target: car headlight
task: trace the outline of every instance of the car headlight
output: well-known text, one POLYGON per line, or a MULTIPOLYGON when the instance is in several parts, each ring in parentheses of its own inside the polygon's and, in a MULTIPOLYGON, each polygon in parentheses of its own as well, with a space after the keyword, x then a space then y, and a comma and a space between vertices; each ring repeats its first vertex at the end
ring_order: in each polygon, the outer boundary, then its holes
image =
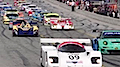
POLYGON ((58 63, 58 57, 49 57, 49 62, 52 63, 58 63))
POLYGON ((102 43, 105 45, 109 44, 105 41, 102 43))
POLYGON ((46 21, 50 21, 50 19, 46 19, 46 21))
POLYGON ((53 61, 53 59, 51 58, 49 58, 49 62, 52 63, 53 61))
POLYGON ((68 25, 72 27, 74 25, 68 25))
POLYGON ((92 64, 100 64, 101 62, 100 57, 92 57, 91 60, 92 64))

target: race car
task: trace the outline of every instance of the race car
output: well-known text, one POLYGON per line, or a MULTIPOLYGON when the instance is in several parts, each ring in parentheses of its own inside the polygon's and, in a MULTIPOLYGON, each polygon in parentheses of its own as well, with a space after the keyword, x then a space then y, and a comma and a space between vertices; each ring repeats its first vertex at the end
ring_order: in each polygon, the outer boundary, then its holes
POLYGON ((95 38, 92 40, 93 44, 93 49, 97 51, 97 50, 101 52, 103 54, 114 54, 118 53, 119 55, 120 51, 120 30, 105 30, 101 32, 99 37, 95 38))
POLYGON ((22 12, 24 9, 24 12, 26 8, 28 8, 26 7, 32 3, 24 3, 19 7, 22 12))
POLYGON ((52 13, 50 11, 44 10, 40 10, 36 11, 33 15, 32 13, 32 18, 31 16, 32 20, 35 20, 39 22, 43 22, 44 14, 52 13))
POLYGON ((4 5, 0 6, 0 11, 1 9, 0 14, 2 16, 3 16, 6 10, 14 8, 10 5, 6 5, 2 6, 4 5))
POLYGON ((26 13, 28 13, 31 9, 38 8, 36 5, 30 4, 32 5, 28 5, 25 10, 26 13))
POLYGON ((71 22, 71 18, 61 18, 55 19, 57 18, 51 18, 50 21, 50 29, 74 29, 74 26, 72 20, 71 22))
POLYGON ((1 2, 0 5, 9 5, 9 3, 5 2, 1 2))
POLYGON ((26 3, 26 0, 19 0, 14 2, 14 6, 15 6, 19 7, 22 3, 26 3))
POLYGON ((5 15, 3 17, 3 23, 5 24, 9 24, 9 22, 14 20, 15 18, 14 17, 18 18, 17 17, 19 16, 18 13, 17 13, 7 12, 9 13, 5 13, 5 15))
POLYGON ((40 38, 41 52, 40 56, 41 66, 44 67, 102 67, 102 56, 100 52, 101 51, 94 51, 91 46, 88 45, 91 45, 91 40, 89 39, 69 39, 55 38, 57 39, 51 38, 40 38), (50 44, 47 46, 41 45, 44 44, 45 44, 48 43, 50 44), (54 44, 54 46, 49 46, 52 45, 53 42, 54 44))
POLYGON ((38 36, 38 32, 39 26, 38 27, 37 22, 35 22, 29 21, 31 22, 28 21, 23 18, 17 18, 13 23, 13 36, 20 36, 24 35, 29 36, 38 36))
POLYGON ((60 17, 58 13, 47 13, 49 14, 44 14, 43 23, 43 25, 50 25, 50 18, 61 18, 61 15, 60 17))
POLYGON ((28 16, 32 17, 30 16, 32 16, 32 13, 33 15, 35 11, 40 10, 42 9, 40 8, 30 8, 32 9, 28 11, 28 16))

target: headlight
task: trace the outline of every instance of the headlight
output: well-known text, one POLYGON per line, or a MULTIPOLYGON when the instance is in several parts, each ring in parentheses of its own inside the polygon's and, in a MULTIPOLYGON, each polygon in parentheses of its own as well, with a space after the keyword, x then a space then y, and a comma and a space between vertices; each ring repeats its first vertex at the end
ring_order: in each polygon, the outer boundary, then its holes
POLYGON ((58 57, 49 57, 49 62, 52 63, 58 63, 58 57))
POLYGON ((50 57, 49 60, 52 64, 53 60, 52 57, 51 59, 50 57))
POLYGON ((109 44, 105 41, 102 43, 105 45, 109 44))
POLYGON ((68 25, 72 27, 74 25, 68 25))
POLYGON ((92 57, 91 60, 92 64, 100 64, 100 61, 101 63, 100 57, 92 57))
POLYGON ((56 25, 53 25, 53 27, 56 27, 56 25))
POLYGON ((46 19, 46 21, 50 21, 50 19, 46 19))

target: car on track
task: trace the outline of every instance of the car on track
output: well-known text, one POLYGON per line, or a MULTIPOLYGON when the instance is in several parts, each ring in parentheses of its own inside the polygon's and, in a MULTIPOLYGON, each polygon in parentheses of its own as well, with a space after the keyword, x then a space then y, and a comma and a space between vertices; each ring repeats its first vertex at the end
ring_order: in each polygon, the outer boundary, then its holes
POLYGON ((91 40, 89 39, 69 39, 55 38, 57 39, 51 38, 40 38, 40 43, 42 44, 39 44, 43 46, 41 46, 41 56, 40 54, 41 66, 44 67, 102 67, 102 56, 100 52, 101 51, 94 51, 91 46, 88 46, 91 44, 91 40), (45 44, 48 43, 50 44, 47 46, 42 45, 43 44, 45 44), (53 44, 50 43, 55 43, 54 46, 49 46, 53 44))
POLYGON ((50 11, 44 10, 37 10, 39 11, 35 11, 31 18, 33 19, 31 20, 37 20, 35 21, 43 22, 44 14, 52 13, 50 11))
POLYGON ((34 9, 38 8, 38 6, 33 4, 29 5, 28 5, 25 10, 26 14, 27 13, 32 9, 34 9))
POLYGON ((6 24, 10 24, 8 23, 12 21, 16 18, 14 18, 15 16, 17 19, 18 15, 19 17, 18 12, 13 12, 15 11, 11 12, 11 10, 6 12, 5 13, 3 17, 3 23, 6 24))
POLYGON ((42 9, 40 8, 30 8, 32 9, 28 11, 28 16, 30 16, 31 17, 34 13, 35 11, 40 10, 42 9))
POLYGON ((23 18, 18 18, 14 21, 13 22, 13 34, 12 32, 13 36, 24 36, 22 35, 29 36, 38 36, 38 32, 39 26, 38 27, 37 22, 28 21, 23 18))
POLYGON ((5 6, 0 6, 0 15, 3 16, 6 10, 14 8, 10 5, 3 5, 5 6))
POLYGON ((101 32, 99 37, 95 38, 92 40, 93 44, 93 49, 96 50, 100 51, 102 54, 114 54, 118 53, 119 55, 120 51, 120 30, 105 30, 101 32))
POLYGON ((50 25, 50 19, 53 18, 61 18, 61 16, 57 13, 47 13, 49 14, 44 14, 43 23, 43 25, 50 25))
POLYGON ((71 22, 71 18, 61 18, 55 19, 57 18, 51 18, 50 21, 51 25, 50 23, 50 29, 66 29, 71 30, 69 29, 74 29, 74 26, 72 20, 71 22))
POLYGON ((3 5, 8 5, 10 4, 6 2, 2 2, 1 1, 0 6, 3 5))
POLYGON ((32 3, 29 2, 21 4, 21 6, 19 7, 21 11, 25 11, 26 8, 28 8, 26 7, 32 3))
POLYGON ((22 3, 26 3, 26 0, 19 0, 14 2, 14 6, 15 6, 19 7, 22 3))

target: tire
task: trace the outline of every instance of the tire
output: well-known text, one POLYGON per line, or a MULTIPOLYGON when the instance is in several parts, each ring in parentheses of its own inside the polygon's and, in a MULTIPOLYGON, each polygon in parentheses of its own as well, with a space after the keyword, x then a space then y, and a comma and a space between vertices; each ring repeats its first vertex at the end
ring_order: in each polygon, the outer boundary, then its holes
POLYGON ((9 28, 9 30, 12 30, 12 28, 9 28))
POLYGON ((41 63, 41 67, 44 67, 41 62, 40 65, 41 63))
POLYGON ((16 36, 15 32, 13 32, 13 37, 16 36))

